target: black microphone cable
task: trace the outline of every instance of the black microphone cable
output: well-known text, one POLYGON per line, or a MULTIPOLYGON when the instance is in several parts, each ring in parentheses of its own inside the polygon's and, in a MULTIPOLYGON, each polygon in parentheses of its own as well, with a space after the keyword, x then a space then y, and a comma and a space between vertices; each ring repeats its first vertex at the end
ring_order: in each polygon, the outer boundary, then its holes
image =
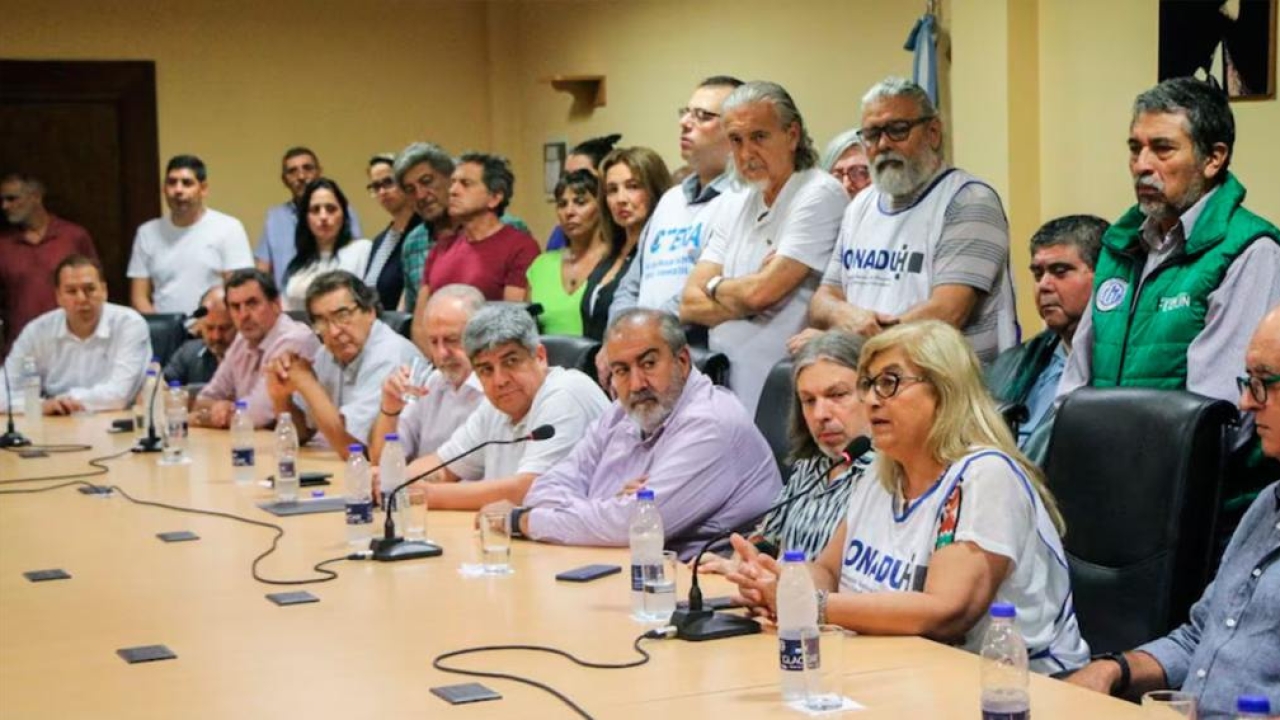
POLYGON ((593 716, 563 693, 544 683, 522 676, 506 673, 465 669, 445 665, 444 661, 455 657, 486 652, 505 651, 527 651, 547 653, 563 657, 580 666, 591 669, 627 669, 641 666, 649 662, 651 658, 648 652, 641 647, 641 642, 647 639, 661 639, 673 636, 675 632, 673 625, 650 630, 635 638, 632 648, 641 658, 621 663, 602 663, 583 660, 566 651, 549 646, 520 644, 479 646, 450 651, 437 656, 432 663, 433 668, 444 672, 475 677, 509 680, 540 689, 552 695, 568 706, 578 715, 586 720, 594 720, 593 716))

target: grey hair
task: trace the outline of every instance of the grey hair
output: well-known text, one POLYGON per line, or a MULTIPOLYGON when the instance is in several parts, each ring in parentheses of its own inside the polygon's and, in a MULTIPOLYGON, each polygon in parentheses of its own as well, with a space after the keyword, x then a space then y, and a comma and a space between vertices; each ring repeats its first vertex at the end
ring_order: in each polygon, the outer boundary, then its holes
MULTIPOLYGON (((801 372, 821 361, 829 361, 846 368, 857 374, 859 358, 866 339, 861 336, 839 331, 830 331, 817 336, 805 343, 792 359, 792 386, 796 388, 801 372)), ((791 448, 790 457, 792 461, 814 457, 823 454, 806 423, 798 398, 798 393, 793 393, 790 413, 791 419, 788 435, 791 448)))
POLYGON ((750 81, 736 88, 728 95, 722 105, 722 116, 740 107, 767 101, 774 109, 781 126, 785 128, 796 122, 799 129, 799 141, 795 150, 794 165, 797 171, 816 167, 818 156, 802 116, 790 94, 779 84, 767 81, 750 81))
POLYGON ((622 333, 624 324, 633 326, 656 323, 660 333, 674 356, 687 346, 687 338, 678 318, 671 313, 654 309, 635 307, 623 311, 609 323, 605 336, 611 338, 622 333))
POLYGON ((468 322, 464 331, 463 344, 468 357, 474 361, 477 354, 511 342, 520 344, 531 353, 535 353, 540 344, 537 327, 533 318, 522 305, 503 303, 494 303, 486 306, 478 311, 468 322))
POLYGON ((380 314, 382 307, 377 293, 366 285, 359 277, 345 270, 331 270, 316 276, 308 287, 305 296, 305 306, 310 317, 312 303, 316 298, 344 288, 348 290, 353 301, 360 310, 380 314))
POLYGON ((1090 268, 1094 270, 1100 250, 1101 240, 1110 225, 1105 219, 1093 215, 1079 214, 1060 217, 1048 221, 1035 232, 1030 241, 1030 251, 1033 255, 1039 248, 1066 245, 1076 248, 1083 262, 1090 268))
POLYGON ((872 86, 862 98, 861 103, 863 113, 871 103, 891 98, 900 97, 906 97, 914 101, 918 108, 922 117, 937 117, 939 113, 925 90, 911 80, 895 76, 890 76, 872 86))
POLYGON ((458 300, 462 305, 468 316, 473 316, 487 303, 483 293, 473 286, 459 283, 454 283, 443 287, 433 292, 427 302, 425 312, 429 314, 433 305, 438 302, 450 299, 458 300))
POLYGON ((404 174, 413 167, 426 162, 438 173, 447 177, 451 175, 455 165, 452 157, 439 146, 431 143, 423 142, 414 142, 403 149, 395 159, 393 166, 393 173, 398 184, 403 184, 404 174))
POLYGON ((860 145, 859 128, 852 128, 836 135, 827 145, 822 154, 819 166, 828 173, 832 171, 836 163, 848 149, 856 145, 860 145))
POLYGON ((1133 104, 1133 123, 1141 114, 1154 113, 1184 114, 1188 132, 1193 142, 1198 161, 1202 162, 1212 154, 1214 145, 1220 143, 1227 146, 1227 157, 1220 172, 1213 180, 1214 186, 1225 179, 1233 150, 1235 138, 1234 116, 1224 92, 1202 81, 1189 77, 1169 79, 1138 95, 1133 104))

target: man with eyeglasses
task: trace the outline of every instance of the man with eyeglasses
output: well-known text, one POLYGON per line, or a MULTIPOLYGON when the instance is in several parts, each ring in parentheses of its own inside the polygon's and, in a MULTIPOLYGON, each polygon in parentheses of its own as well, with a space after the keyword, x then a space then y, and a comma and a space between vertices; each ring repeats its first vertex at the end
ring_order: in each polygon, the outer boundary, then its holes
MULTIPOLYGON (((296 254, 295 237, 298 218, 297 201, 302 195, 308 183, 323 176, 323 171, 317 156, 308 147, 296 146, 286 150, 282 159, 281 180, 292 196, 288 201, 271 207, 267 210, 261 235, 254 253, 257 267, 272 274, 278 288, 284 286, 284 276, 290 263, 296 254)), ((352 206, 347 209, 352 238, 364 237, 356 209, 352 206)))
POLYGON ((751 81, 733 90, 724 101, 722 123, 731 148, 735 169, 750 188, 735 212, 718 220, 704 251, 687 280, 680 305, 680 320, 709 327, 709 349, 725 354, 730 362, 729 386, 754 417, 766 376, 774 365, 787 356, 787 340, 804 327, 808 304, 834 245, 841 214, 849 199, 836 179, 817 167, 818 156, 795 101, 781 85, 765 81, 751 81))
MULTIPOLYGON (((1200 717, 1234 717, 1237 697, 1248 694, 1268 697, 1272 711, 1280 708, 1280 633, 1276 632, 1280 609, 1280 484, 1272 473, 1270 484, 1261 490, 1233 534, 1214 579, 1191 610, 1189 620, 1168 635, 1126 652, 1104 654, 1068 678, 1068 682, 1109 694, 1136 699, 1152 689, 1177 688, 1195 695, 1200 717)), ((1260 323, 1244 355, 1245 376, 1237 379, 1239 409, 1252 415, 1263 454, 1280 460, 1280 307, 1276 305, 1260 323)))
MULTIPOLYGON (((43 415, 66 415, 80 411, 117 410, 126 407, 141 387, 145 366, 153 351, 146 321, 133 309, 106 302, 107 288, 97 260, 73 253, 58 263, 53 274, 59 308, 43 314, 28 324, 13 344, 5 365, 11 383, 21 376, 24 361, 33 359, 40 378, 43 415)), ((0 411, 10 405, 8 391, 0 385, 0 411)), ((19 399, 13 409, 22 412, 22 403, 19 399)), ((21 388, 10 386, 20 398, 21 388)))
POLYGON ((233 272, 224 285, 226 306, 237 334, 213 376, 197 396, 189 419, 193 425, 224 429, 229 427, 234 414, 234 401, 246 400, 248 415, 256 428, 270 426, 276 418, 263 371, 266 364, 284 352, 291 352, 309 361, 314 359, 320 344, 314 333, 304 324, 294 320, 283 312, 279 291, 271 275, 261 269, 244 269, 233 272))
MULTIPOLYGON (((1008 224, 999 196, 987 183, 944 162, 942 121, 927 94, 917 84, 893 76, 873 86, 862 99, 861 139, 874 183, 847 206, 829 264, 810 306, 810 325, 820 330, 837 329, 869 337, 894 324, 929 318, 942 320, 961 330, 981 361, 989 364, 1000 351, 1017 345, 1018 335, 1012 283, 1008 266, 1009 246, 1008 224)), ((812 332, 795 337, 788 345, 798 349, 812 332)))
POLYGON ((695 88, 687 106, 678 109, 680 156, 692 171, 689 177, 663 194, 653 211, 640 239, 636 256, 620 283, 609 311, 610 323, 623 312, 634 307, 657 309, 674 314, 679 313, 680 297, 687 278, 697 262, 718 217, 735 214, 747 194, 735 188, 727 170, 730 148, 721 120, 721 111, 725 98, 743 82, 731 76, 713 76, 704 80, 695 88))
POLYGON ((353 443, 367 444, 369 432, 378 413, 382 382, 389 373, 402 365, 426 362, 415 346, 377 318, 377 295, 357 277, 347 271, 335 270, 317 276, 307 290, 306 304, 312 327, 323 345, 313 363, 292 351, 285 351, 266 365, 267 391, 276 414, 287 412, 292 415, 301 442, 306 443, 318 433, 345 460, 348 455, 348 446, 353 443))
POLYGON ((0 179, 0 206, 10 227, 0 230, 0 320, 4 321, 0 333, 0 352, 4 352, 17 337, 28 322, 42 314, 58 307, 54 271, 58 262, 72 254, 79 254, 97 260, 97 252, 92 239, 83 227, 51 214, 44 206, 45 185, 36 177, 11 172, 0 179))

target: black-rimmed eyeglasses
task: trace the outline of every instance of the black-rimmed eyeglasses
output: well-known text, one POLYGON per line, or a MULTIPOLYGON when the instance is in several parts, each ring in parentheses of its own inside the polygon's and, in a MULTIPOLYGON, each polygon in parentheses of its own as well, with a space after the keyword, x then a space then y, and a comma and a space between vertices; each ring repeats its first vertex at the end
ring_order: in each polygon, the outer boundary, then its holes
POLYGON ((859 141, 865 146, 875 146, 882 136, 887 136, 892 142, 901 142, 907 139, 914 127, 926 123, 936 117, 931 115, 927 115, 911 120, 903 120, 893 121, 880 126, 863 127, 858 133, 859 141))

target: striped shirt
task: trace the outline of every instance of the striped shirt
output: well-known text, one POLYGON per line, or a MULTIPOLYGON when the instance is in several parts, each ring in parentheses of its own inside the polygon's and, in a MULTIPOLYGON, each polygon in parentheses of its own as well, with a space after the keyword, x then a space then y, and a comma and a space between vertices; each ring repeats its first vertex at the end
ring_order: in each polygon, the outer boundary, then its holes
POLYGON ((825 482, 832 462, 827 456, 819 455, 796 462, 789 480, 774 504, 779 504, 799 495, 804 495, 800 499, 766 516, 755 533, 759 538, 783 551, 797 549, 805 550, 807 560, 813 561, 826 546, 837 525, 846 516, 851 491, 870 465, 873 455, 868 453, 839 475, 823 490, 816 486, 825 482))

